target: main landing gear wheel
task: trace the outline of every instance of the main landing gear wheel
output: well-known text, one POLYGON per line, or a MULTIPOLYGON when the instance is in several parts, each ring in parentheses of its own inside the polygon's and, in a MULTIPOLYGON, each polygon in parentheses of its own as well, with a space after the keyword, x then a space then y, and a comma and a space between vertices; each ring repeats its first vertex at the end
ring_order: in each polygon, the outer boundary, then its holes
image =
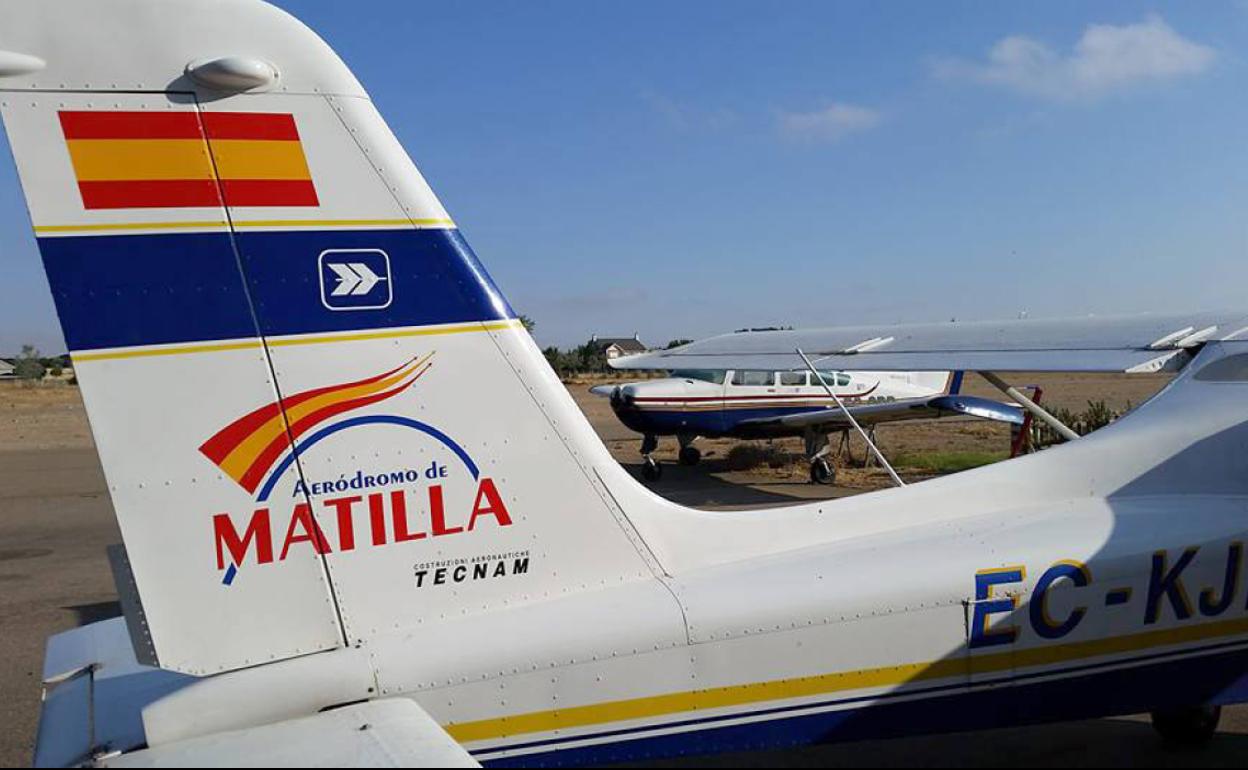
POLYGON ((1178 747, 1197 747, 1205 744, 1215 735, 1220 718, 1221 706, 1198 706, 1193 707, 1170 709, 1151 712, 1152 725, 1165 743, 1178 747))
POLYGON ((835 481, 835 471, 827 461, 823 458, 818 458, 811 463, 810 470, 810 477, 812 483, 824 485, 832 485, 835 481))
POLYGON ((701 458, 701 453, 698 448, 691 446, 681 447, 679 454, 679 461, 681 465, 688 466, 697 465, 701 458))
POLYGON ((648 457, 644 461, 642 468, 642 474, 644 479, 651 482, 656 482, 662 477, 662 465, 653 459, 648 457))

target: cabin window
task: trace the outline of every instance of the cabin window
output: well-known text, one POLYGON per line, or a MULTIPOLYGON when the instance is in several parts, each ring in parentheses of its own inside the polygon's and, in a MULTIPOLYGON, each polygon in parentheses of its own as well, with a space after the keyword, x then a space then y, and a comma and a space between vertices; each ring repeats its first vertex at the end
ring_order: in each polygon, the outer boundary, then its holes
POLYGON ((697 380, 715 384, 723 384, 726 375, 726 371, 720 370, 678 370, 670 372, 673 378, 697 380))
POLYGON ((779 373, 779 384, 783 386, 807 386, 808 372, 793 372, 787 371, 779 373))
POLYGON ((1213 362, 1205 366, 1195 375, 1195 379, 1199 381, 1228 382, 1243 382, 1248 381, 1248 354, 1236 354, 1213 362))
MULTIPOLYGON (((847 374, 843 372, 831 371, 825 371, 821 373, 823 379, 827 385, 843 387, 849 385, 851 381, 851 377, 847 374)), ((811 384, 819 385, 817 381, 811 384)))
POLYGON ((733 375, 732 384, 740 386, 768 386, 773 384, 774 380, 774 373, 762 371, 735 371, 733 375))

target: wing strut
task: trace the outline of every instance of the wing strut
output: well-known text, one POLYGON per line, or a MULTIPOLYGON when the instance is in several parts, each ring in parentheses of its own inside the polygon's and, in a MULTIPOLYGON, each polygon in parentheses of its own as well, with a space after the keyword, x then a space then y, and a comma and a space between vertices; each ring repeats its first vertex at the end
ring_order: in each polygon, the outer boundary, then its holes
POLYGON ((1003 380, 992 371, 980 371, 979 374, 1000 390, 1018 403, 1036 417, 1051 427, 1068 441, 1072 441, 1079 438, 1078 434, 1059 420, 1053 415, 1013 386, 1003 380))
POLYGON ((869 449, 887 472, 896 486, 901 487, 906 486, 870 437, 824 379, 822 375, 815 367, 800 347, 795 350, 811 372, 863 439, 869 449))

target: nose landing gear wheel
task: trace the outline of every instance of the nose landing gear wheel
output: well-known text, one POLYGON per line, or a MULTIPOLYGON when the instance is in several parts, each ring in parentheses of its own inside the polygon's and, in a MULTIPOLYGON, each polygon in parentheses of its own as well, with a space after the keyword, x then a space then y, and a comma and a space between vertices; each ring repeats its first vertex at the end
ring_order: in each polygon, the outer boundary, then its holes
POLYGON ((679 456, 679 461, 681 465, 688 466, 696 465, 700 461, 701 457, 700 450, 692 446, 688 446, 680 449, 679 456))
POLYGON ((810 470, 810 474, 811 482, 815 484, 828 485, 834 484, 835 480, 835 471, 825 459, 820 458, 811 463, 810 470))
POLYGON ((662 477, 662 467, 660 463, 650 458, 646 458, 643 464, 642 473, 644 479, 651 482, 656 482, 662 477))
POLYGON ((1196 706, 1198 707, 1178 708, 1151 712, 1152 725, 1164 742, 1176 747, 1198 747, 1208 742, 1216 732, 1220 717, 1221 706, 1196 706))

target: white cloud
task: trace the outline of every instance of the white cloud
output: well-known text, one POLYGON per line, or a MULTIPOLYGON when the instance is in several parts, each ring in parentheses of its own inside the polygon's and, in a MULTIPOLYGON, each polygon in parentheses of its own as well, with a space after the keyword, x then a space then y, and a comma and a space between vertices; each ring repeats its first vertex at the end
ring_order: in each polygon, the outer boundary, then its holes
POLYGON ((782 134, 788 138, 809 141, 836 142, 851 134, 867 130, 876 126, 882 118, 878 111, 866 107, 845 103, 833 103, 824 108, 809 112, 782 112, 779 116, 779 127, 782 134))
POLYGON ((986 61, 976 62, 954 59, 939 60, 934 66, 935 73, 945 77, 966 79, 1006 87, 1021 92, 1058 100, 1095 98, 1117 90, 1199 74, 1210 67, 1216 55, 1213 49, 1185 38, 1168 25, 1159 15, 1151 14, 1139 23, 1117 26, 1105 24, 1088 25, 1070 53, 1064 54, 1032 38, 1017 36, 1004 37, 990 49, 986 61))
POLYGON ((702 108, 678 101, 664 94, 647 89, 641 92, 642 99, 657 113, 672 126, 682 131, 697 130, 719 131, 726 128, 737 122, 737 114, 728 108, 702 108))

